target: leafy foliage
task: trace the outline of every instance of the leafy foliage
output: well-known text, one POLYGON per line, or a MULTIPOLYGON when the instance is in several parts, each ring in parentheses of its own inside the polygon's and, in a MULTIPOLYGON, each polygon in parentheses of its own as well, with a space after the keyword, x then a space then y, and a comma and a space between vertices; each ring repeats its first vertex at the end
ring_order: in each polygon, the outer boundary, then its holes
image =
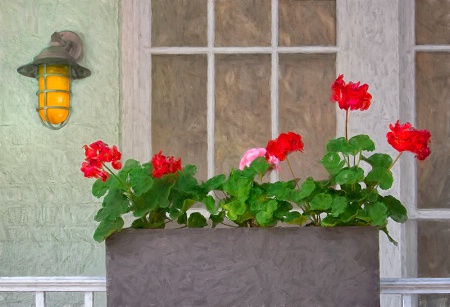
POLYGON ((92 186, 92 194, 98 198, 103 198, 102 207, 95 216, 95 220, 100 222, 94 234, 94 240, 100 242, 116 231, 120 231, 124 225, 123 215, 131 212, 136 219, 132 223, 131 228, 164 228, 166 223, 171 220, 175 220, 188 227, 203 227, 207 225, 206 218, 198 213, 193 213, 188 217, 187 212, 194 204, 203 200, 207 203, 209 199, 195 177, 196 167, 192 165, 185 166, 183 170, 164 175, 158 179, 152 176, 153 164, 147 163, 141 165, 138 161, 130 159, 116 175, 110 176, 104 183, 100 177, 92 186))
POLYGON ((225 218, 233 222, 239 226, 252 227, 263 227, 274 226, 281 222, 303 225, 304 221, 297 212, 291 212, 296 195, 295 189, 296 183, 295 181, 284 182, 280 181, 272 183, 268 182, 263 183, 262 179, 269 169, 270 165, 264 157, 257 157, 250 165, 242 170, 236 169, 232 170, 227 178, 222 174, 216 176, 205 182, 202 186, 207 192, 215 191, 218 199, 217 206, 207 205, 207 208, 214 222, 213 226, 220 222, 225 218))
MULTIPOLYGON (((391 169, 395 163, 389 155, 380 153, 368 154, 375 150, 375 144, 368 135, 362 134, 348 138, 348 119, 349 111, 369 109, 372 97, 367 85, 353 82, 346 83, 340 74, 331 87, 331 99, 338 103, 339 108, 346 111, 346 136, 333 139, 326 144, 326 152, 320 161, 329 177, 322 180, 307 177, 301 184, 297 178, 290 181, 267 182, 262 179, 273 170, 277 170, 280 162, 287 160, 290 169, 288 155, 294 152, 303 152, 304 144, 300 135, 293 132, 281 133, 279 137, 268 142, 266 148, 249 148, 242 158, 238 169, 232 169, 228 175, 220 174, 200 183, 195 179, 196 167, 191 164, 181 168, 181 159, 163 156, 161 151, 153 157, 151 163, 140 164, 137 160, 128 160, 123 167, 120 161, 121 154, 114 145, 111 149, 101 140, 84 147, 86 158, 82 165, 81 170, 87 178, 98 178, 92 188, 92 194, 98 198, 103 198, 102 206, 94 218, 100 223, 94 235, 95 240, 102 241, 111 234, 122 229, 124 222, 123 215, 131 213, 135 218, 131 226, 135 228, 164 228, 168 221, 176 221, 184 227, 204 227, 211 223, 213 228, 227 220, 241 227, 272 227, 282 222, 301 226, 374 226, 385 232, 390 240, 396 243, 388 234, 387 226, 389 218, 403 224, 407 219, 407 211, 400 201, 391 195, 381 196, 379 189, 386 191, 392 187, 394 179, 391 169), (209 213, 209 221, 199 212, 188 214, 188 210, 196 203, 202 203, 209 213), (115 175, 105 164, 110 163, 113 168, 120 171, 115 175)), ((387 133, 387 141, 401 154, 406 151, 414 153, 418 160, 424 160, 432 153, 428 147, 431 135, 428 130, 416 130, 410 123, 400 124, 398 120, 395 125, 390 125, 391 132, 387 133)))
POLYGON ((311 224, 319 226, 337 226, 368 225, 375 226, 386 233, 391 241, 396 243, 389 235, 386 228, 389 218, 401 223, 407 221, 407 210, 394 196, 379 196, 378 188, 385 190, 390 189, 394 181, 391 170, 392 164, 392 159, 389 155, 377 153, 367 157, 365 156, 366 152, 375 150, 374 142, 366 135, 358 135, 353 137, 347 142, 345 138, 337 138, 329 141, 326 147, 328 151, 321 160, 321 163, 328 172, 330 177, 326 180, 316 181, 312 178, 308 178, 300 187, 304 195, 299 200, 298 205, 303 209, 302 215, 308 218, 311 224), (362 167, 363 163, 368 170, 366 176, 362 167))

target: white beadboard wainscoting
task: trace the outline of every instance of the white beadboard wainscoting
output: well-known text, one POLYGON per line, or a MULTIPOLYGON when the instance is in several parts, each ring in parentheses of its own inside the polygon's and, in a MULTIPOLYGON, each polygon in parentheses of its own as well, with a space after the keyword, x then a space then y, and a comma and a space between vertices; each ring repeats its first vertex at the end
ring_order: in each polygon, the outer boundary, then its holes
MULTIPOLYGON (((96 306, 94 303, 94 292, 106 292, 106 278, 102 276, 78 276, 74 277, 0 277, 0 292, 31 292, 35 293, 35 307, 45 307, 45 292, 84 292, 84 307, 91 307, 96 306)), ((380 281, 380 291, 382 296, 393 295, 397 295, 401 296, 401 307, 411 307, 415 306, 415 296, 419 294, 450 294, 450 278, 382 278, 380 281)))

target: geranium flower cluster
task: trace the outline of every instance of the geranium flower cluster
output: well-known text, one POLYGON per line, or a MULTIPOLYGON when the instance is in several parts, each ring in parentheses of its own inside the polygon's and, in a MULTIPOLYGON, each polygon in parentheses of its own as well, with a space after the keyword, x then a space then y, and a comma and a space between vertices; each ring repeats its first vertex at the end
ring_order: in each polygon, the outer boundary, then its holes
POLYGON ((279 162, 285 160, 289 154, 295 151, 303 151, 304 144, 300 135, 293 132, 289 132, 287 133, 281 133, 279 137, 274 140, 270 140, 265 148, 253 148, 246 151, 240 161, 239 167, 242 171, 246 166, 249 167, 252 161, 259 157, 265 157, 268 163, 272 165, 271 170, 279 170, 279 162))
POLYGON ((337 102, 340 109, 349 110, 359 110, 363 111, 368 109, 371 103, 372 96, 368 92, 368 85, 366 84, 360 85, 360 82, 354 83, 350 81, 347 85, 343 79, 345 75, 341 74, 338 77, 332 85, 331 87, 332 93, 331 99, 337 102))
POLYGON ((300 135, 293 132, 286 133, 281 133, 278 138, 269 141, 266 147, 266 157, 274 156, 281 161, 285 160, 289 154, 295 151, 299 151, 303 152, 304 144, 300 135))
POLYGON ((388 127, 392 130, 386 134, 387 140, 390 145, 394 148, 401 153, 401 152, 408 151, 416 154, 416 158, 419 160, 424 160, 432 153, 428 146, 431 136, 430 132, 427 130, 417 130, 408 122, 402 125, 398 120, 393 126, 392 124, 388 127))
POLYGON ((100 178, 104 183, 109 177, 109 172, 104 169, 108 167, 104 163, 110 163, 113 168, 117 170, 121 169, 122 165, 120 161, 121 155, 116 146, 110 147, 102 141, 99 140, 89 145, 84 145, 83 147, 85 150, 85 161, 82 163, 81 170, 86 178, 100 178))
POLYGON ((160 153, 154 155, 151 161, 153 168, 153 172, 152 174, 154 178, 159 178, 166 174, 174 173, 182 170, 181 162, 181 158, 175 160, 173 156, 167 156, 167 157, 162 154, 162 151, 158 152, 160 153))
POLYGON ((274 156, 270 155, 266 156, 266 152, 267 152, 265 148, 252 148, 248 150, 247 150, 242 157, 239 165, 239 169, 242 170, 247 166, 248 167, 250 166, 251 162, 253 162, 256 158, 261 157, 266 157, 267 160, 271 166, 273 170, 278 170, 279 168, 279 159, 274 156))

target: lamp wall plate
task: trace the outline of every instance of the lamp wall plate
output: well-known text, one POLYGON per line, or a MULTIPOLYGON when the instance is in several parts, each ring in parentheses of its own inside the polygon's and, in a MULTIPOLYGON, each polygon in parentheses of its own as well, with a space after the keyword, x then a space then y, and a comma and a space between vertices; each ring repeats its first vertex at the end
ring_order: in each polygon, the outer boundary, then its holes
POLYGON ((60 41, 61 46, 66 49, 71 57, 76 61, 80 60, 82 58, 83 54, 83 50, 82 41, 80 37, 75 33, 71 31, 64 31, 60 32, 55 32, 52 36, 52 40, 55 35, 59 35, 59 36, 62 41, 63 42, 60 41), (66 46, 63 45, 66 44, 66 46))

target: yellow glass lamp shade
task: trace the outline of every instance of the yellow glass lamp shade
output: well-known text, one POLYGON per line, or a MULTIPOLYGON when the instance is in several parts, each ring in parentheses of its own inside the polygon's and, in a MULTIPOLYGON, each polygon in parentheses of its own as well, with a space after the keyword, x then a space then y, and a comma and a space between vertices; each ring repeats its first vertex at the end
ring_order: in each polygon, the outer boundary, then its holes
POLYGON ((41 64, 38 69, 38 73, 36 77, 39 83, 39 91, 37 92, 38 98, 38 106, 37 110, 41 119, 45 122, 52 124, 61 124, 68 118, 70 110, 70 67, 67 65, 55 65, 41 64))

